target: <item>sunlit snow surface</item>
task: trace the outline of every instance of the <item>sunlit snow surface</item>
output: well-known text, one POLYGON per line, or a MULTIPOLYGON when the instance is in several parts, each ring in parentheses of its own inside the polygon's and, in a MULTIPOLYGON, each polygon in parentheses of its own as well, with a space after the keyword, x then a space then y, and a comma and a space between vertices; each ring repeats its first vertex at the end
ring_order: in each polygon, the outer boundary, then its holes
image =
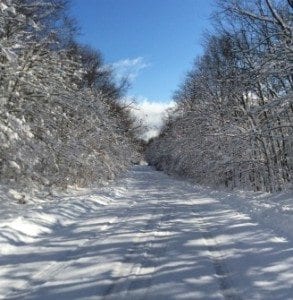
POLYGON ((3 199, 1 205, 0 240, 0 299, 172 299, 293 299, 293 286, 292 199, 289 194, 271 196, 247 194, 220 192, 193 186, 187 183, 173 179, 147 166, 137 166, 109 187, 98 190, 82 190, 67 196, 57 197, 53 200, 24 205, 7 204, 3 199), (274 196, 279 202, 273 202, 274 196))

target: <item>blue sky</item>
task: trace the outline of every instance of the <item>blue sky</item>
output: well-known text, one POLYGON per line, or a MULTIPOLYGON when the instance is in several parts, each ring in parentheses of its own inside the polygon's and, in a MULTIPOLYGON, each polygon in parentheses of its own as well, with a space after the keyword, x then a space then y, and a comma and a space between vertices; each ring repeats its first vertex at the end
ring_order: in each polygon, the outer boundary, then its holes
POLYGON ((128 75, 133 83, 128 95, 138 97, 138 100, 146 99, 151 102, 169 102, 174 91, 182 81, 196 56, 202 53, 201 43, 203 39, 202 36, 205 31, 211 28, 211 21, 209 17, 215 5, 215 0, 72 0, 71 14, 77 19, 81 30, 81 35, 78 40, 100 50, 103 54, 106 64, 113 64, 119 75, 128 75))

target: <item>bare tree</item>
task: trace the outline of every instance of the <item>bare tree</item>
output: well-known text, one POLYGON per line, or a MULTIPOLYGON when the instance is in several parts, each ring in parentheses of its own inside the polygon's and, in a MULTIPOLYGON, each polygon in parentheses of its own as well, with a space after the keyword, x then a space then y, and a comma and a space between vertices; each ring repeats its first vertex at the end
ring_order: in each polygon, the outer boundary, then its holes
POLYGON ((264 189, 268 191, 281 190, 292 180, 292 135, 293 131, 292 90, 292 15, 287 1, 276 1, 264 0, 252 1, 219 1, 221 8, 218 14, 217 33, 206 37, 205 54, 196 60, 193 68, 188 74, 184 82, 173 97, 178 104, 177 110, 163 129, 161 136, 150 143, 147 153, 150 161, 168 171, 194 178, 199 182, 209 184, 223 184, 230 187, 251 188, 255 190, 264 189))

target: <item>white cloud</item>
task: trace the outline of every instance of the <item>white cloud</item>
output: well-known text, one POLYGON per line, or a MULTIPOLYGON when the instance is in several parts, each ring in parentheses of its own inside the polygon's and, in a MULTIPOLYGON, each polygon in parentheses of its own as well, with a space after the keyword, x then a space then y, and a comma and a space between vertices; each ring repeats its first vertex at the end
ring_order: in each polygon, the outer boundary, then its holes
POLYGON ((143 57, 139 57, 132 59, 128 58, 126 59, 120 60, 111 64, 112 69, 114 70, 117 78, 120 79, 124 77, 128 78, 128 80, 133 81, 139 74, 142 70, 149 67, 150 65, 151 64, 147 63, 143 57))
POLYGON ((168 102, 151 101, 147 99, 143 98, 135 105, 134 104, 132 111, 135 116, 140 119, 147 128, 146 132, 142 134, 141 138, 147 140, 158 135, 159 132, 163 124, 164 119, 167 115, 167 110, 175 107, 175 102, 172 101, 168 102))

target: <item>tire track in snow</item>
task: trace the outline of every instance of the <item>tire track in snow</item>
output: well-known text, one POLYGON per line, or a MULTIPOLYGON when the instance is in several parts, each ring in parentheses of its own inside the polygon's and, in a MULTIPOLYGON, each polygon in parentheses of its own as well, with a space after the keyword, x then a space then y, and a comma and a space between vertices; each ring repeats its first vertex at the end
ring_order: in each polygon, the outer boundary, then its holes
POLYGON ((205 244, 210 254, 210 258, 212 262, 218 280, 219 286, 223 295, 226 300, 241 300, 243 299, 239 294, 235 288, 236 285, 233 282, 232 275, 227 266, 225 262, 225 256, 222 252, 218 243, 215 237, 208 230, 204 230, 203 227, 204 222, 203 219, 197 212, 193 211, 193 215, 197 218, 197 224, 203 238, 205 244))
POLYGON ((158 208, 160 209, 159 216, 160 214, 160 220, 155 220, 150 217, 142 230, 143 234, 138 238, 133 240, 132 248, 129 249, 121 263, 121 265, 130 263, 132 266, 129 272, 126 281, 123 275, 123 271, 117 275, 115 280, 104 293, 104 300, 117 299, 118 294, 120 299, 132 299, 128 292, 143 287, 145 291, 138 299, 143 299, 147 296, 147 292, 153 279, 151 275, 155 270, 157 264, 153 259, 151 262, 150 256, 157 258, 166 250, 167 245, 166 245, 158 251, 153 245, 158 237, 157 234, 163 224, 172 218, 173 209, 169 209, 169 211, 165 212, 167 206, 161 203, 158 207, 155 207, 150 215, 154 216, 158 215, 158 208), (138 279, 143 269, 149 269, 150 276, 142 283, 137 280, 138 279), (151 239, 145 242, 144 239, 146 233, 151 233, 151 239), (135 262, 138 258, 139 262, 135 262))

